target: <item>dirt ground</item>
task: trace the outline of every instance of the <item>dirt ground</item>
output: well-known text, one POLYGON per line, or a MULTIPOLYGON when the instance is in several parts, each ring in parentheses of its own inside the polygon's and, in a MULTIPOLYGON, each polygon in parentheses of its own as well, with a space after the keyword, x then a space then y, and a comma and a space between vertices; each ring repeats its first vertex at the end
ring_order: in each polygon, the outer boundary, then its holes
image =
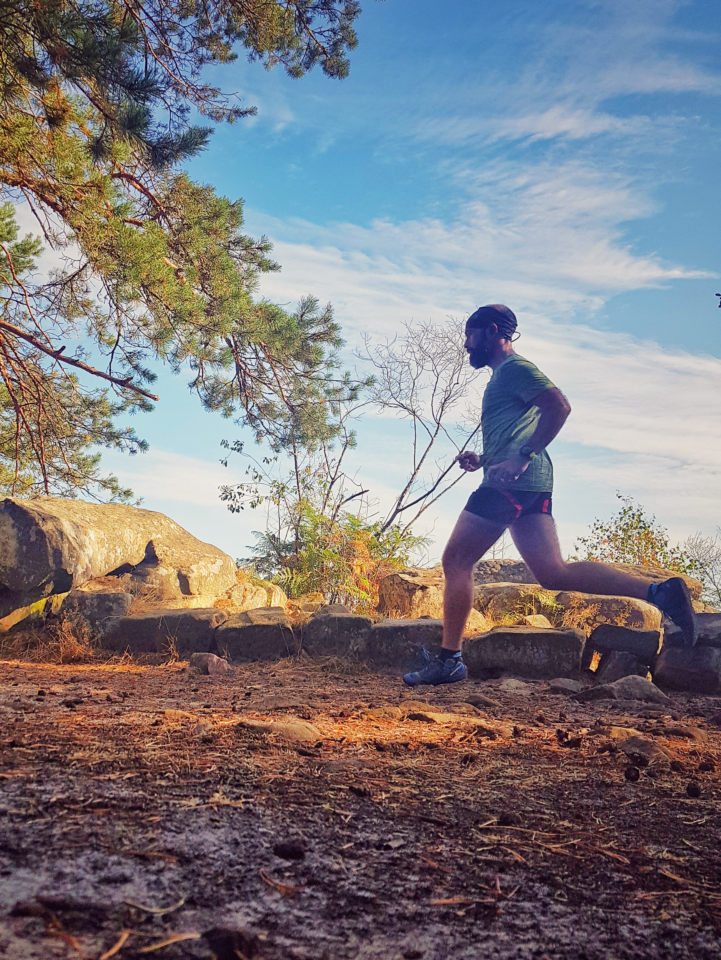
POLYGON ((720 699, 673 695, 673 707, 630 702, 578 704, 538 683, 510 693, 500 680, 409 692, 397 678, 374 675, 339 660, 297 661, 242 667, 222 678, 192 676, 183 666, 0 664, 0 956, 11 958, 198 958, 280 960, 495 958, 618 960, 622 958, 721 958, 720 699), (304 718, 320 730, 318 741, 295 742, 241 725, 246 719, 275 720, 304 718), (670 752, 647 765, 621 751, 618 727, 631 727, 670 752), (435 722, 417 706, 407 719, 363 715, 368 708, 395 707, 412 698, 441 711, 470 710, 435 722), (476 711, 460 704, 479 693, 497 702, 476 711))

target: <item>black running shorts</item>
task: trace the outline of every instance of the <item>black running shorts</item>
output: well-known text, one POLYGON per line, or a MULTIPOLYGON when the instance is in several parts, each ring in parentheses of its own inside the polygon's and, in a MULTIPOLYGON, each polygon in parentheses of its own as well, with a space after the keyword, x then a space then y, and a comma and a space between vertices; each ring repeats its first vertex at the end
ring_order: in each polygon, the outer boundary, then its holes
POLYGON ((521 517, 536 514, 551 514, 552 496, 550 492, 510 490, 488 485, 482 485, 471 495, 464 509, 475 515, 500 524, 509 525, 521 517))

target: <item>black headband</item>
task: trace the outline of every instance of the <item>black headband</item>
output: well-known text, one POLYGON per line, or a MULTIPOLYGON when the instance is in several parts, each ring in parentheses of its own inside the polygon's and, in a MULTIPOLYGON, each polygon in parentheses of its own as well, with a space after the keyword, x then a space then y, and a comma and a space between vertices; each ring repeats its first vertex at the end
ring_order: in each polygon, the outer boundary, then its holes
POLYGON ((517 321, 515 315, 506 307, 507 313, 501 311, 492 306, 484 306, 479 308, 470 316, 466 322, 466 327, 473 329, 479 328, 491 324, 495 324, 498 328, 499 333, 504 337, 511 338, 516 331, 517 327, 517 321))

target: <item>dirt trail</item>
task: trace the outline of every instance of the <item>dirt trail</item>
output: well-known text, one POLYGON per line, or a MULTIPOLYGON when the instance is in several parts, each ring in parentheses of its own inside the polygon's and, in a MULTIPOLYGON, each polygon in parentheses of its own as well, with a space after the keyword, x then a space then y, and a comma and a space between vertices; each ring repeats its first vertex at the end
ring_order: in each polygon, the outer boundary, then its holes
POLYGON ((198 958, 278 960, 505 958, 616 960, 620 958, 721 958, 720 750, 719 699, 674 695, 672 708, 638 703, 577 704, 537 683, 511 694, 498 681, 408 692, 397 679, 351 671, 340 661, 285 661, 238 668, 230 678, 191 677, 181 666, 53 666, 0 663, 0 956, 11 958, 198 958), (319 738, 295 742, 243 726, 242 720, 309 720, 320 732, 319 738), (618 727, 631 728, 669 753, 647 766, 621 751, 618 727), (411 698, 425 702, 402 719, 395 710, 366 717, 368 708, 398 707, 411 698), (460 705, 472 694, 485 694, 498 704, 478 710, 460 705))

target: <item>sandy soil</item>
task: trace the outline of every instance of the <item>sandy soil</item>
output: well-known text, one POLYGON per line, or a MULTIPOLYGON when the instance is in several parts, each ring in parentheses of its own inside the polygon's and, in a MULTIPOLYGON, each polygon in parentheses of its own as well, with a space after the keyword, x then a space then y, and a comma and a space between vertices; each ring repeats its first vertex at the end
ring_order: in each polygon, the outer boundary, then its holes
POLYGON ((540 683, 509 693, 498 681, 411 692, 398 681, 331 660, 252 665, 220 679, 190 675, 182 666, 48 666, 0 662, 0 956, 11 958, 197 958, 282 960, 496 958, 619 960, 623 958, 721 958, 720 749, 721 700, 673 695, 673 706, 606 702, 578 705, 540 683), (308 720, 321 732, 317 740, 294 742, 242 726, 246 719, 277 720, 290 717, 308 720), (632 765, 620 746, 618 727, 630 727, 668 751, 669 757, 632 765), (395 707, 414 697, 438 712, 467 708, 471 713, 428 719, 418 706, 407 719, 363 715, 368 708, 395 707), (483 693, 499 704, 479 711, 460 706, 468 696, 483 693))

